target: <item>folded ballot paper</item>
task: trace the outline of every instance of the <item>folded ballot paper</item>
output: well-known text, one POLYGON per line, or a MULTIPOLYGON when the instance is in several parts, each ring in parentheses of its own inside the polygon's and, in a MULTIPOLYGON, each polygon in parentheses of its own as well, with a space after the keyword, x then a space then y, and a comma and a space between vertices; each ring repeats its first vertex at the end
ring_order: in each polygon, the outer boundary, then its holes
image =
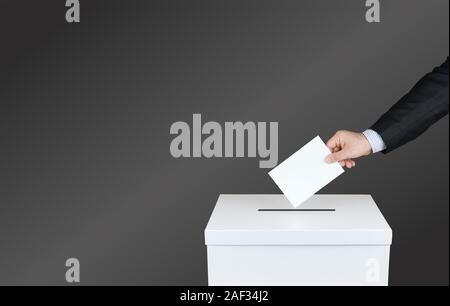
POLYGON ((329 149, 318 135, 307 144, 268 173, 294 207, 297 207, 344 172, 343 168, 337 163, 327 164, 324 159, 331 153, 329 149))

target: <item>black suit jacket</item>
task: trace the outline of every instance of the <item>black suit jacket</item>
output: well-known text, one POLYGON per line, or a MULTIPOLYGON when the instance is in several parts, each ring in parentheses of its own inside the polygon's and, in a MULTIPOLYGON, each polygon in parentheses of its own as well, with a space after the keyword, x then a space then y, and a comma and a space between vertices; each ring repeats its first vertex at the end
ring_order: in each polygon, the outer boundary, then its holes
POLYGON ((370 128, 380 134, 387 147, 385 153, 393 150, 416 138, 428 129, 432 125, 440 119, 449 113, 449 58, 442 65, 426 75, 403 97, 370 128))

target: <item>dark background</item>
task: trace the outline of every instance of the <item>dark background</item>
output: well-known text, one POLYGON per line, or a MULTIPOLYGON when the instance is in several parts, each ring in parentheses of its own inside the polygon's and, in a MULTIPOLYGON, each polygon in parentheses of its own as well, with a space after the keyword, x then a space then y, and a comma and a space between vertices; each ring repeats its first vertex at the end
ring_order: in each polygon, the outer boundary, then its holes
MULTIPOLYGON (((177 120, 191 122, 193 113, 201 113, 204 121, 278 121, 280 162, 319 133, 326 140, 338 129, 362 130, 369 126, 408 90, 424 74, 444 61, 449 51, 449 2, 445 0, 382 0, 381 24, 370 24, 365 21, 365 0, 254 1, 240 0, 207 1, 81 0, 81 24, 66 24, 64 0, 34 1, 1 0, 0 8, 0 284, 65 284, 65 259, 75 257, 81 261, 81 284, 207 285, 206 254, 203 232, 219 193, 280 193, 264 169, 258 169, 258 159, 173 159, 169 151, 169 126, 177 120)), ((360 160, 358 166, 324 188, 323 193, 372 193, 394 231, 390 281, 392 285, 449 285, 449 122, 447 116, 419 139, 388 155, 379 154, 360 160)))

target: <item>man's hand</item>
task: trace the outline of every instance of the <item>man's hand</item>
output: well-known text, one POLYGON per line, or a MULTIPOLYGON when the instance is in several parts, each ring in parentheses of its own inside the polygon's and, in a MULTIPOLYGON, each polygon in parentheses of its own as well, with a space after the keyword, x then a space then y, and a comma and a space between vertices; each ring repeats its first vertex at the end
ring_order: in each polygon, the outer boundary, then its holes
POLYGON ((373 152, 370 144, 366 137, 362 133, 358 133, 349 131, 338 131, 326 144, 333 153, 326 158, 326 162, 329 163, 339 162, 342 167, 352 168, 356 166, 354 159, 360 157, 369 155, 373 152))

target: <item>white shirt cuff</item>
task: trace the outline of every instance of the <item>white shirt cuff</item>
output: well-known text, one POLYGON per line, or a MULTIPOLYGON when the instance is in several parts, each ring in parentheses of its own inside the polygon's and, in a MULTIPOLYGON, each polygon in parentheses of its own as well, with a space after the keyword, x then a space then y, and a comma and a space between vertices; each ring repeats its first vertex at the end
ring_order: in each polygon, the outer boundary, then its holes
POLYGON ((363 132, 363 135, 366 137, 372 148, 373 153, 376 153, 382 151, 386 149, 386 146, 382 138, 376 131, 369 129, 368 129, 363 132))

